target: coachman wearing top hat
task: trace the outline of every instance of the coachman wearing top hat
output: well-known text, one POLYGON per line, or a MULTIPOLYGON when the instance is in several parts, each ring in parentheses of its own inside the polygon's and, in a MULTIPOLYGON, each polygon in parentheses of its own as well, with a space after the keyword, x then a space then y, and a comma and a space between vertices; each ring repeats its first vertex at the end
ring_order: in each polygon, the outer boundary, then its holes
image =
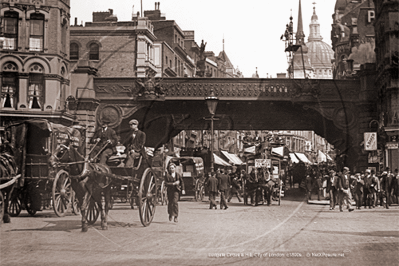
POLYGON ((115 132, 112 128, 108 127, 111 121, 107 118, 103 118, 101 121, 101 127, 98 128, 91 139, 90 143, 95 144, 93 143, 98 143, 90 155, 91 159, 93 157, 106 145, 105 149, 103 150, 99 156, 100 160, 99 163, 106 165, 107 160, 112 154, 116 152, 116 148, 115 147, 118 141, 117 136, 115 132))

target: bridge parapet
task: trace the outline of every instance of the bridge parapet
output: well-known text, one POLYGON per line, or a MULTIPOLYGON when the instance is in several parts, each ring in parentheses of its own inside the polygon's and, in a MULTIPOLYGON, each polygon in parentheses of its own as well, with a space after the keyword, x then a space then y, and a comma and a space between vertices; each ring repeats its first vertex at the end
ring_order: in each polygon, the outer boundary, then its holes
MULTIPOLYGON (((306 102, 323 100, 334 101, 359 101, 359 96, 361 92, 360 80, 331 80, 309 79, 262 79, 242 78, 238 79, 198 78, 164 78, 157 81, 164 90, 164 100, 202 100, 209 95, 212 89, 217 97, 221 100, 264 100, 287 101, 302 101, 306 102)), ((141 88, 136 81, 141 80, 136 78, 95 78, 94 81, 96 96, 100 99, 124 99, 139 100, 138 94, 141 88)))

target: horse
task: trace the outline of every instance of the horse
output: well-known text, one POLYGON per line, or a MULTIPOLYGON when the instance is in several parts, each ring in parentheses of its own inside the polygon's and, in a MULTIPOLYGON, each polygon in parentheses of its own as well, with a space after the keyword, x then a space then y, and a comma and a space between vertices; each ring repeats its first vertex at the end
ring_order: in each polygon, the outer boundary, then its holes
POLYGON ((112 176, 110 168, 103 164, 95 163, 87 156, 85 157, 79 153, 73 145, 70 142, 68 145, 60 144, 50 159, 50 163, 55 167, 66 166, 70 176, 72 189, 75 191, 81 213, 82 232, 88 232, 87 212, 91 198, 96 202, 101 214, 101 226, 102 230, 108 230, 108 224, 107 224, 109 208, 111 201, 111 188, 112 176), (105 207, 103 208, 101 198, 103 194, 105 201, 105 207))
MULTIPOLYGON (((18 169, 13 154, 12 156, 10 152, 1 152, 0 157, 0 177, 4 178, 4 177, 12 179, 17 173, 18 169)), ((10 216, 8 212, 8 207, 10 199, 14 186, 15 185, 8 185, 0 191, 0 192, 3 196, 2 203, 4 212, 1 217, 4 223, 10 223, 10 216)), ((0 181, 0 183, 5 183, 5 181, 0 181)))

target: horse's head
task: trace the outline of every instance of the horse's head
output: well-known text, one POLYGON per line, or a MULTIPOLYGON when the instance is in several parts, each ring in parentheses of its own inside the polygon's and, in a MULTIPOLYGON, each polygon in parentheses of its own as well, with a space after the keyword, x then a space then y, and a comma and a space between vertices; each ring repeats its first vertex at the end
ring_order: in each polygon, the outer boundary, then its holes
POLYGON ((78 174, 82 171, 82 167, 84 159, 83 157, 72 144, 73 143, 68 143, 66 144, 59 144, 50 158, 50 163, 54 166, 60 165, 67 163, 73 163, 68 165, 71 172, 72 176, 78 174))

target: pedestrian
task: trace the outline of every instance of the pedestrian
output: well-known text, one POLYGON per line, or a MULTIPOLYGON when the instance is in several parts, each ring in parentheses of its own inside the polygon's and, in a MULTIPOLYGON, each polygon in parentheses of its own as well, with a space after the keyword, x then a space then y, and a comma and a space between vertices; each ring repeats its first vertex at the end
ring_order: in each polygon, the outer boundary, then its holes
POLYGON ((239 202, 241 202, 241 199, 239 195, 239 191, 241 188, 241 186, 239 184, 237 175, 233 175, 231 181, 229 196, 227 201, 230 202, 232 198, 234 195, 237 196, 239 202))
POLYGON ((380 204, 381 206, 387 208, 385 209, 389 209, 390 199, 390 194, 392 182, 392 178, 390 173, 389 172, 388 173, 389 169, 388 167, 382 174, 382 175, 380 179, 380 204))
POLYGON ((128 157, 125 166, 130 168, 134 166, 134 161, 140 158, 140 154, 141 155, 145 156, 146 154, 144 148, 144 147, 146 140, 146 134, 138 129, 139 122, 135 119, 129 120, 129 124, 131 128, 130 133, 129 131, 128 136, 123 143, 123 145, 127 147, 128 155, 128 157))
POLYGON ((172 220, 174 216, 174 222, 178 223, 178 211, 179 213, 178 206, 179 194, 181 191, 184 196, 185 192, 184 183, 180 174, 176 173, 176 166, 173 162, 168 167, 169 171, 166 175, 167 197, 168 195, 168 207, 169 221, 173 221, 172 220))
POLYGON ((365 203, 365 207, 371 209, 373 204, 373 193, 374 187, 371 186, 372 184, 371 170, 370 169, 366 169, 365 172, 364 185, 365 203))
POLYGON ((209 209, 213 209, 213 206, 216 210, 217 209, 217 205, 215 200, 218 193, 218 181, 216 177, 216 173, 211 171, 210 176, 207 182, 208 192, 209 193, 210 205, 209 209))
POLYGON ((372 194, 373 196, 373 203, 372 207, 375 208, 377 205, 378 200, 377 195, 380 191, 380 183, 378 177, 376 175, 374 170, 371 170, 371 186, 370 184, 372 194))
POLYGON ((351 208, 350 195, 350 181, 349 172, 350 172, 348 167, 344 167, 342 176, 338 179, 339 194, 339 206, 341 213, 343 210, 343 206, 344 202, 350 212, 355 210, 351 208))
POLYGON ((111 122, 108 118, 104 118, 101 122, 101 127, 96 130, 93 136, 89 142, 93 144, 97 144, 90 155, 91 159, 92 158, 97 155, 100 159, 99 163, 106 165, 108 158, 114 153, 116 153, 116 146, 118 139, 116 133, 113 129, 109 127, 110 122, 111 122))
POLYGON ((392 183, 394 200, 396 200, 396 203, 399 204, 399 172, 396 168, 393 174, 393 179, 392 183))
MULTIPOLYGON (((267 204, 267 206, 270 206, 272 202, 273 189, 276 183, 271 177, 272 177, 272 174, 270 172, 271 169, 269 168, 270 169, 265 169, 264 173, 265 177, 265 190, 264 188, 265 193, 265 197, 267 204)), ((280 179, 278 179, 277 182, 280 182, 280 179)))
POLYGON ((318 201, 320 201, 322 196, 323 190, 323 182, 321 173, 318 173, 317 179, 316 182, 318 194, 318 201))
POLYGON ((221 171, 219 182, 219 186, 218 188, 220 192, 220 209, 223 209, 223 206, 225 210, 228 208, 226 200, 226 192, 228 189, 230 185, 228 175, 225 174, 223 168, 221 171))
POLYGON ((361 209, 362 204, 363 204, 364 186, 364 180, 362 180, 360 173, 358 173, 354 176, 356 177, 353 182, 352 184, 353 186, 353 194, 355 199, 356 205, 356 209, 361 209))
POLYGON ((338 176, 337 176, 335 171, 334 170, 330 170, 329 177, 328 188, 330 199, 330 210, 334 210, 337 203, 338 197, 338 176))
POLYGON ((312 194, 313 185, 312 178, 310 174, 308 174, 307 176, 306 174, 305 184, 307 199, 308 201, 311 200, 311 192, 312 194))

